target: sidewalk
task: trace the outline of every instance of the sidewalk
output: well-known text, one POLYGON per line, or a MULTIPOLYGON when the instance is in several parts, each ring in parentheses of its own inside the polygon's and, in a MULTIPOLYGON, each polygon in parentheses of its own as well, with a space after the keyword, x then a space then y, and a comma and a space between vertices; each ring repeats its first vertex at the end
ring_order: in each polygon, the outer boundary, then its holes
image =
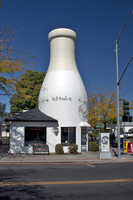
POLYGON ((111 150, 112 158, 110 159, 99 159, 99 152, 83 152, 80 154, 72 155, 51 155, 53 154, 47 155, 24 155, 20 154, 8 155, 8 153, 0 153, 0 164, 5 163, 86 163, 90 164, 103 163, 108 163, 127 162, 133 162, 133 154, 127 153, 123 153, 121 150, 121 158, 118 158, 117 153, 117 148, 112 148, 111 150))

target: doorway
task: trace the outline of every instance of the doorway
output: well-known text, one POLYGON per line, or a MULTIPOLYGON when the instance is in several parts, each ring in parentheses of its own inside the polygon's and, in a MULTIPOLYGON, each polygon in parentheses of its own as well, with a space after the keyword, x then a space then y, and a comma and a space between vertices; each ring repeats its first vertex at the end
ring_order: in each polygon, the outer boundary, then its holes
POLYGON ((86 152, 87 150, 87 134, 86 136, 87 132, 87 129, 85 128, 81 128, 81 152, 86 152))

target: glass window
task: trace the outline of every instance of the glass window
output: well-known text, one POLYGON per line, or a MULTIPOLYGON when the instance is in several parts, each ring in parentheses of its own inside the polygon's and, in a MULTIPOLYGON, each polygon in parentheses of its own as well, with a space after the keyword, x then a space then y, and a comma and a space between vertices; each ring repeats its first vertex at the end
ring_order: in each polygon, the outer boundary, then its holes
POLYGON ((41 143, 46 144, 46 127, 25 127, 25 146, 34 145, 32 144, 41 143))
POLYGON ((67 146, 72 143, 76 143, 76 128, 74 127, 62 127, 61 130, 61 143, 63 146, 67 146))

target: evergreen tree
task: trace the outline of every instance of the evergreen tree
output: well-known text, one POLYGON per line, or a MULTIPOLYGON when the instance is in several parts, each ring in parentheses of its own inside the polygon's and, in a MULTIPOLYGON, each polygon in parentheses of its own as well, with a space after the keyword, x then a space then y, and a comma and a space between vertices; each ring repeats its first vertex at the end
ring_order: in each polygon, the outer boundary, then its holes
POLYGON ((37 71, 26 70, 25 74, 21 75, 20 79, 21 80, 17 82, 15 86, 17 91, 12 97, 10 100, 10 108, 11 112, 21 111, 25 110, 29 110, 34 108, 38 106, 38 100, 39 94, 42 84, 43 81, 46 73, 42 72, 40 73, 37 71))

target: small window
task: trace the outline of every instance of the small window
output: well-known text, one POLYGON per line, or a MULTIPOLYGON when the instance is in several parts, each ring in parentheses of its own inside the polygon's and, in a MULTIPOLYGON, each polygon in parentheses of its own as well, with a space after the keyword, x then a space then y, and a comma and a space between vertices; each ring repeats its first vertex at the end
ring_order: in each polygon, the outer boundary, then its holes
POLYGON ((46 144, 46 127, 25 127, 25 146, 33 145, 34 144, 41 143, 46 144))
POLYGON ((76 128, 74 127, 62 127, 61 130, 61 143, 63 146, 67 146, 72 143, 76 143, 76 128))

